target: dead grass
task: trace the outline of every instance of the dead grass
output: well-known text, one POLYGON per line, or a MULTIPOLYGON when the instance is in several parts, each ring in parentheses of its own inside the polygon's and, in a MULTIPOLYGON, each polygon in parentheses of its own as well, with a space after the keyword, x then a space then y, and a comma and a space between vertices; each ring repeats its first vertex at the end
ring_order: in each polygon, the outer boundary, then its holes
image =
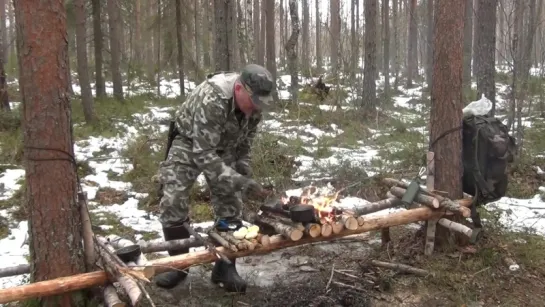
POLYGON ((501 306, 540 306, 545 298, 545 270, 543 269, 545 262, 542 252, 545 247, 545 238, 523 233, 513 233, 494 225, 486 225, 484 238, 477 244, 475 253, 468 253, 450 246, 444 251, 436 252, 430 257, 423 256, 423 236, 414 232, 407 232, 407 228, 391 228, 392 241, 388 249, 379 252, 379 257, 386 261, 399 262, 426 269, 434 273, 435 277, 421 278, 399 275, 395 276, 394 291, 399 293, 406 292, 423 294, 422 303, 427 306, 437 306, 437 302, 441 302, 441 306, 459 306, 481 301, 486 306, 490 305, 501 306), (504 261, 504 257, 510 257, 521 266, 521 270, 517 272, 510 272, 504 261))

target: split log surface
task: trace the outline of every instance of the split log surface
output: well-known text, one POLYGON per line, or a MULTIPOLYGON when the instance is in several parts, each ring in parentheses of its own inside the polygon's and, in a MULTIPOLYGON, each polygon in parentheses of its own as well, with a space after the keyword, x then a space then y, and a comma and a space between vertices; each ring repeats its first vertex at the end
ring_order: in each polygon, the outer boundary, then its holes
MULTIPOLYGON (((270 246, 248 251, 230 252, 222 247, 217 248, 233 258, 265 254, 279 249, 316 242, 327 241, 346 236, 396 226, 427 220, 431 218, 439 218, 445 213, 440 210, 432 210, 426 207, 396 212, 383 216, 370 217, 363 226, 355 230, 346 230, 342 233, 328 237, 304 238, 298 241, 286 240, 277 236, 270 236, 270 246)), ((0 303, 6 303, 39 297, 56 295, 64 293, 102 285, 108 282, 107 274, 103 271, 97 271, 28 284, 6 289, 0 289, 0 303)), ((194 265, 198 265, 215 261, 216 257, 207 251, 197 251, 191 253, 149 261, 153 265, 157 265, 156 273, 169 270, 169 267, 184 269, 194 265)), ((471 205, 471 199, 463 199, 458 202, 466 207, 471 205)))
POLYGON ((260 244, 265 247, 269 245, 270 245, 270 237, 267 235, 266 235, 259 233, 257 239, 260 244))
POLYGON ((321 224, 321 236, 326 237, 328 237, 332 235, 333 231, 332 227, 330 223, 323 223, 325 224, 321 224))
POLYGON ((345 228, 350 230, 354 230, 358 228, 358 222, 356 218, 352 216, 345 214, 344 213, 341 217, 341 219, 343 223, 345 228))
POLYGON ((313 223, 308 223, 304 225, 304 233, 313 238, 320 236, 321 232, 321 227, 319 224, 313 223))

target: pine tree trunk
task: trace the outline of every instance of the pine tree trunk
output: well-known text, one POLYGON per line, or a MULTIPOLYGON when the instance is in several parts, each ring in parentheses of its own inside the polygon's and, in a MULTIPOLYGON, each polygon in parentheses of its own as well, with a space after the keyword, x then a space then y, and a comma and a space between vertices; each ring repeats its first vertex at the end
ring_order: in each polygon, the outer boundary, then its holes
POLYGON ((81 91, 81 98, 83 107, 83 111, 86 123, 90 123, 94 121, 94 117, 93 98, 89 75, 86 39, 86 13, 84 0, 74 0, 74 7, 76 23, 76 36, 77 68, 79 83, 81 91))
MULTIPOLYGON (((6 20, 7 22, 6 13, 6 4, 11 5, 9 0, 0 0, 0 44, 1 48, 0 51, 1 55, 1 59, 4 64, 9 62, 8 61, 8 53, 9 49, 7 25, 6 20)), ((14 25, 10 23, 10 28, 14 25)))
POLYGON ((232 61, 230 59, 229 45, 228 41, 229 35, 227 23, 228 23, 228 5, 230 4, 223 0, 214 0, 214 9, 215 31, 216 38, 215 40, 214 57, 214 61, 216 65, 216 71, 228 71, 231 69, 230 64, 232 61))
POLYGON ((475 41, 475 47, 477 63, 475 72, 477 87, 477 99, 483 94, 493 103, 491 112, 492 116, 495 112, 495 57, 496 35, 496 16, 497 0, 478 0, 477 6, 476 25, 477 27, 475 41))
POLYGON ((338 83, 339 61, 339 57, 340 35, 341 31, 340 30, 341 25, 340 20, 340 4, 339 0, 330 0, 330 55, 331 75, 335 77, 337 83, 338 83))
MULTIPOLYGON (((308 0, 302 0, 302 14, 303 18, 302 29, 302 45, 301 49, 302 53, 301 62, 301 68, 303 76, 309 76, 310 74, 309 68, 310 64, 310 39, 309 32, 310 24, 309 7, 308 0)), ((293 34, 293 22, 292 20, 292 36, 293 34)))
MULTIPOLYGON (((82 273, 85 269, 81 230, 81 219, 77 202, 76 170, 73 160, 74 155, 71 131, 71 105, 69 99, 68 48, 65 6, 62 0, 46 1, 16 0, 15 5, 16 22, 18 30, 18 54, 21 70, 19 79, 23 105, 24 149, 27 210, 29 217, 31 280, 35 282, 82 273)), ((86 299, 73 293, 41 299, 40 306, 63 307, 86 306, 86 299)))
POLYGON ((266 48, 270 48, 265 44, 267 44, 266 35, 266 3, 270 1, 264 0, 255 0, 261 2, 260 15, 261 13, 260 24, 260 34, 259 42, 260 40, 259 49, 259 60, 258 64, 265 66, 265 60, 266 55, 265 52, 266 48))
POLYGON ((185 91, 184 60, 183 44, 182 27, 182 11, 181 0, 175 0, 176 18, 176 27, 177 49, 177 53, 178 71, 180 86, 180 95, 183 101, 185 95, 185 91))
POLYGON ((316 31, 315 45, 316 51, 316 60, 317 72, 320 73, 322 72, 323 61, 322 57, 321 34, 321 22, 319 6, 320 6, 320 0, 315 0, 316 2, 315 1, 316 6, 315 7, 316 23, 315 27, 316 31))
POLYGON ((427 0, 427 23, 428 21, 427 30, 427 51, 426 72, 426 80, 428 84, 428 88, 431 90, 433 79, 433 57, 434 47, 433 49, 434 41, 434 0, 427 0))
POLYGON ((409 15, 409 26, 407 56, 407 87, 409 88, 413 86, 413 82, 418 65, 417 42, 418 44, 417 31, 418 27, 417 20, 417 0, 410 0, 409 15))
POLYGON ((400 52, 399 29, 399 18, 398 1, 400 2, 400 0, 396 0, 392 0, 392 10, 393 26, 394 34, 393 32, 394 50, 394 73, 395 77, 394 82, 394 87, 397 91, 399 84, 400 58, 399 54, 400 52))
POLYGON ((116 99, 123 102, 122 74, 121 76, 121 47, 120 42, 121 38, 120 33, 121 30, 119 26, 120 22, 119 5, 121 4, 117 1, 113 0, 107 0, 108 17, 109 29, 110 27, 109 35, 110 39, 111 69, 113 88, 113 94, 116 99))
POLYGON ((258 0, 253 0, 253 24, 254 52, 254 62, 258 64, 260 64, 260 57, 261 55, 260 50, 262 42, 260 39, 260 11, 260 1, 258 0))
POLYGON ((376 38, 377 16, 377 12, 378 0, 365 0, 364 15, 365 13, 365 50, 363 90, 363 97, 362 106, 367 111, 376 111, 376 84, 375 80, 377 67, 376 62, 376 53, 377 45, 376 38))
POLYGON ((464 25, 464 46, 463 81, 463 85, 464 101, 468 102, 475 98, 470 96, 471 91, 471 87, 472 65, 471 65, 473 54, 472 55, 473 45, 473 18, 474 14, 473 9, 473 0, 466 0, 465 20, 464 25))
POLYGON ((383 73, 385 78, 384 89, 384 94, 385 98, 389 98, 390 84, 390 64, 389 66, 390 58, 390 34, 389 11, 389 0, 382 0, 382 15, 383 37, 383 73))
MULTIPOLYGON (((275 26, 275 8, 274 1, 266 1, 265 11, 266 13, 266 50, 266 66, 272 75, 274 81, 277 77, 276 59, 275 49, 275 33, 276 35, 275 26)), ((276 95, 275 100, 278 100, 277 93, 278 92, 274 91, 273 95, 276 95)))
MULTIPOLYGON (((462 121, 462 109, 463 105, 462 96, 463 36, 464 15, 466 0, 452 0, 448 1, 437 1, 435 13, 435 42, 433 76, 431 95, 430 128, 430 141, 431 149, 435 154, 435 189, 449 193, 447 198, 456 199, 462 198, 462 173, 463 169, 461 152, 462 144, 462 137, 461 130, 456 128, 460 126, 462 121), (456 129, 451 133, 447 133, 444 137, 438 138, 450 129, 456 129)), ((446 241, 448 233, 444 228, 438 226, 437 238, 441 243, 446 241)))
POLYGON ((289 0, 289 9, 291 20, 292 28, 292 32, 288 41, 285 46, 286 52, 288 59, 288 63, 291 79, 291 83, 290 90, 293 104, 298 102, 298 79, 297 50, 296 48, 300 30, 299 26, 298 7, 297 0, 289 0))

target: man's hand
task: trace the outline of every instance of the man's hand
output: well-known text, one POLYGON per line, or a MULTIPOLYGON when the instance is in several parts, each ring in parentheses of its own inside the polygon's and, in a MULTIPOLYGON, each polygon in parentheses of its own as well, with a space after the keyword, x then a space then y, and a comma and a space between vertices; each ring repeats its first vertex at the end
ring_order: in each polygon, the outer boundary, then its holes
POLYGON ((235 165, 235 170, 242 175, 246 177, 251 178, 252 176, 252 170, 249 164, 245 161, 237 161, 235 165))
POLYGON ((246 195, 260 195, 263 191, 263 189, 261 185, 254 180, 250 178, 242 176, 238 177, 237 175, 238 178, 236 178, 234 183, 234 187, 236 191, 241 191, 246 195))

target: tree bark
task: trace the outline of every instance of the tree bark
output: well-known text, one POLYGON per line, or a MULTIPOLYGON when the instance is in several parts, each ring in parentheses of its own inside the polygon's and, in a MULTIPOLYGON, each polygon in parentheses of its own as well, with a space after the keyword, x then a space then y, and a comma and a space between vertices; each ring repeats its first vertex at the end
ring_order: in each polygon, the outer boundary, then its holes
POLYGON ((260 64, 261 59, 260 58, 261 55, 260 50, 262 42, 261 43, 260 36, 260 1, 258 0, 253 0, 253 24, 254 58, 254 62, 258 64, 260 64))
MULTIPOLYGON (((461 152, 462 144, 462 134, 459 128, 462 122, 462 110, 463 106, 462 95, 463 32, 464 16, 466 0, 453 0, 436 2, 435 24, 435 40, 433 81, 431 95, 430 128, 430 151, 435 152, 435 189, 447 192, 449 199, 457 199, 463 197, 461 177, 463 168, 461 152), (442 139, 440 136, 451 129, 455 132, 447 133, 442 139)), ((439 240, 445 239, 446 232, 438 231, 437 235, 439 240)))
MULTIPOLYGON (((308 0, 302 0, 302 14, 303 18, 302 27, 302 45, 301 49, 302 53, 302 59, 301 57, 302 63, 302 73, 305 77, 310 75, 309 67, 310 69, 310 51, 309 26, 310 22, 309 11, 309 7, 308 0)), ((292 36, 294 32, 292 27, 292 36)), ((290 10, 290 16, 294 17, 292 16, 290 10)), ((293 21, 292 26, 293 28, 293 21)))
POLYGON ((338 84, 339 60, 339 54, 341 29, 340 10, 340 0, 330 0, 330 58, 331 72, 332 76, 334 76, 338 84))
MULTIPOLYGON (((276 59, 276 55, 275 48, 276 48, 275 41, 275 37, 276 33, 275 28, 275 5, 274 1, 266 1, 266 7, 265 5, 266 13, 266 66, 272 75, 274 81, 277 76, 276 59)), ((273 95, 277 96, 277 92, 274 90, 273 95)), ((275 97, 275 100, 278 100, 278 97, 275 97)))
POLYGON ((475 27, 476 25, 475 49, 477 62, 476 69, 474 73, 476 77, 477 87, 477 100, 484 94, 493 103, 491 113, 493 116, 495 113, 495 72, 496 24, 496 16, 497 0, 478 0, 475 27))
POLYGON ((228 20, 229 1, 219 0, 214 0, 214 8, 215 30, 216 37, 215 41, 214 56, 214 60, 216 67, 216 71, 228 71, 232 69, 231 65, 233 61, 229 58, 231 57, 229 45, 229 33, 228 28, 229 18, 228 20))
POLYGON ((291 78, 291 87, 290 89, 292 101, 297 104, 298 98, 298 80, 297 45, 300 30, 299 28, 298 5, 296 0, 289 0, 289 9, 292 27, 292 32, 290 37, 285 47, 286 52, 288 59, 288 65, 291 78))
POLYGON ((116 99, 120 101, 124 101, 123 94, 121 68, 121 35, 120 22, 119 2, 114 0, 107 0, 108 17, 109 29, 110 27, 109 35, 110 39, 111 69, 113 88, 113 94, 116 99))
POLYGON ((100 0, 91 0, 91 4, 93 8, 93 42, 95 46, 95 94, 97 98, 104 97, 106 96, 106 83, 102 70, 104 59, 102 55, 102 51, 104 48, 104 35, 102 32, 102 21, 100 15, 101 7, 100 0))
POLYGON ((433 77, 433 55, 434 47, 433 49, 434 35, 434 0, 427 0, 427 23, 428 21, 427 30, 427 47, 426 45, 427 50, 426 73, 426 77, 429 89, 431 89, 433 77))
MULTIPOLYGON (((71 133, 71 107, 69 99, 68 58, 68 42, 66 24, 66 12, 63 0, 49 1, 14 0, 18 38, 18 56, 20 68, 20 84, 23 106, 23 123, 24 151, 27 208, 29 215, 31 274, 31 281, 41 281, 81 273, 85 269, 81 230, 81 218, 77 203, 76 169, 73 160, 73 141, 71 133)), ((58 297, 41 298, 41 306, 85 306, 85 298, 64 294, 58 297)))
POLYGON ((260 32, 259 37, 260 35, 259 42, 260 40, 259 49, 259 61, 261 62, 257 63, 265 67, 266 53, 266 48, 270 48, 267 45, 266 32, 267 28, 266 23, 266 2, 270 2, 266 0, 255 0, 261 2, 260 12, 261 16, 260 21, 260 32))
MULTIPOLYGON (((9 102, 9 98, 7 89, 6 76, 4 67, 4 63, 2 58, 3 54, 0 54, 0 111, 11 111, 11 108, 9 102)), ((2 48, 0 52, 4 52, 6 50, 2 48)))
POLYGON ((178 73, 179 77, 180 87, 180 95, 183 102, 185 95, 185 91, 184 60, 183 44, 182 25, 182 13, 181 0, 175 0, 176 18, 176 27, 177 49, 178 73))
POLYGON ((389 0, 382 0, 382 14, 383 36, 383 74, 385 78, 384 89, 384 95, 386 99, 389 97, 390 85, 390 40, 389 7, 389 0))
POLYGON ((316 68, 318 73, 321 73, 323 64, 322 56, 321 35, 321 26, 320 9, 319 11, 320 4, 320 0, 315 0, 315 11, 316 19, 315 32, 316 63, 317 68, 316 68))
POLYGON ((85 120, 88 124, 94 121, 95 117, 93 104, 94 104, 89 75, 86 39, 86 13, 84 0, 74 0, 74 5, 76 24, 76 41, 77 63, 77 68, 79 83, 81 91, 81 99, 83 107, 83 111, 85 120))
POLYGON ((474 14, 473 9, 473 0, 466 0, 465 20, 464 25, 464 44, 463 83, 464 102, 470 101, 475 97, 470 97, 471 87, 471 82, 472 70, 471 72, 472 64, 473 36, 473 18, 474 14))
MULTIPOLYGON (((11 4, 9 0, 0 0, 0 49, 0 59, 4 64, 8 62, 8 53, 9 49, 7 25, 6 10, 6 2, 10 6, 11 4)), ((13 24, 10 23, 10 27, 13 27, 13 24)))
POLYGON ((417 0, 410 0, 409 15, 409 26, 407 56, 407 87, 409 88, 413 86, 413 80, 417 71, 418 67, 418 58, 417 47, 418 39, 417 32, 418 28, 417 17, 417 0))
POLYGON ((397 89, 399 82, 400 59, 399 55, 400 51, 399 32, 399 25, 398 2, 399 0, 392 0, 392 7, 393 29, 394 53, 394 61, 393 65, 395 78, 394 81, 394 88, 397 89))
POLYGON ((377 69, 376 60, 376 44, 377 8, 378 4, 378 0, 365 0, 365 9, 364 7, 365 15, 365 50, 363 90, 363 96, 362 107, 367 111, 376 111, 376 85, 375 78, 377 69))

